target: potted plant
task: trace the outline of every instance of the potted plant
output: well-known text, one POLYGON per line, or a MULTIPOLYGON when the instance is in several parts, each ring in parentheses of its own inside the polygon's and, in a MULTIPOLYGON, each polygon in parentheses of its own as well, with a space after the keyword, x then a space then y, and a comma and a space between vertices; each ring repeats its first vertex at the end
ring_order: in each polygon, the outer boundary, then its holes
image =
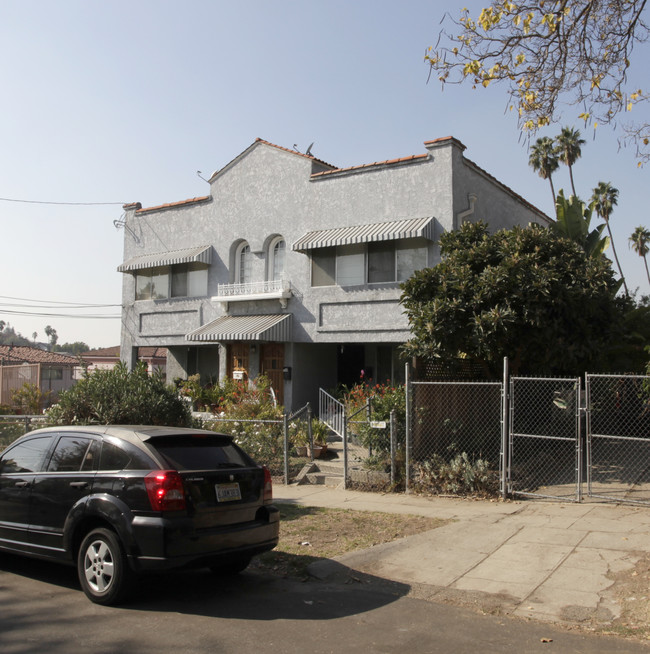
POLYGON ((294 446, 297 457, 308 457, 309 435, 305 425, 301 422, 297 424, 293 422, 290 426, 290 432, 291 440, 294 446))

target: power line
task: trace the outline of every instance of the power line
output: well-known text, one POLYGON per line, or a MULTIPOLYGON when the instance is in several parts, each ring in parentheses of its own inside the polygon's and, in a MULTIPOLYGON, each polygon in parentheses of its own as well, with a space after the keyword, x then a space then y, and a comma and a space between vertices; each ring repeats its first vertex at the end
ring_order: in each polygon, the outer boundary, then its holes
MULTIPOLYGON (((17 300, 23 302, 27 302, 43 304, 62 305, 69 305, 60 307, 61 308, 91 308, 95 307, 99 308, 114 307, 121 307, 121 304, 103 304, 83 303, 79 303, 67 301, 58 301, 24 298, 0 295, 0 299, 11 300, 17 300)), ((23 305, 6 304, 2 303, 1 306, 25 306, 23 305)))
POLYGON ((23 311, 1 310, 0 315, 17 315, 39 317, 57 317, 62 318, 85 319, 117 319, 121 318, 121 314, 110 315, 102 314, 73 314, 51 313, 31 312, 23 311))
POLYGON ((22 203, 52 205, 79 206, 91 206, 114 205, 118 205, 122 206, 128 203, 122 202, 67 202, 45 201, 40 201, 20 199, 0 198, 0 201, 22 203))

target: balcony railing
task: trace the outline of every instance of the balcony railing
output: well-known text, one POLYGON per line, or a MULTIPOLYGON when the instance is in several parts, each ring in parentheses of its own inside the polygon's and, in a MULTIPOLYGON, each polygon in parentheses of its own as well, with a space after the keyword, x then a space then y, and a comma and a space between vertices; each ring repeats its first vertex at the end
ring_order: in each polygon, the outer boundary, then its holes
POLYGON ((292 295, 292 289, 290 281, 286 280, 268 280, 270 281, 253 282, 230 284, 220 284, 217 288, 217 295, 212 297, 212 301, 218 301, 224 303, 242 301, 274 299, 278 299, 284 308, 286 308, 287 301, 292 295))

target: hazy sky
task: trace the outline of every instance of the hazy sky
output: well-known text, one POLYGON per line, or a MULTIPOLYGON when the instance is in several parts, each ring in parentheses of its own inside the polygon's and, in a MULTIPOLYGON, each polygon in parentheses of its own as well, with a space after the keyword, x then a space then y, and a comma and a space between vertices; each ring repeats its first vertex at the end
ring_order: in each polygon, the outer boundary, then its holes
MULTIPOLYGON (((371 0, 180 1, 0 0, 0 49, 3 101, 1 122, 0 201, 2 245, 0 249, 0 315, 26 337, 45 341, 45 325, 56 328, 60 343, 81 340, 93 347, 109 347, 120 342, 121 274, 115 270, 122 261, 123 233, 112 224, 122 215, 121 203, 138 201, 150 206, 208 194, 209 188, 196 171, 206 177, 233 159, 259 137, 288 148, 295 144, 303 151, 313 142, 312 154, 341 168, 425 152, 423 141, 451 135, 467 145, 466 156, 544 211, 553 211, 550 186, 529 168, 526 144, 520 140, 515 117, 506 111, 506 93, 497 87, 481 90, 427 83, 428 69, 422 61, 426 48, 435 43, 445 5, 455 14, 463 6, 475 7, 487 3, 371 0), (68 318, 70 314, 112 316, 92 319, 68 318), (73 309, 72 305, 108 305, 73 309)), ((632 151, 619 151, 615 135, 599 127, 596 138, 573 117, 579 112, 569 107, 561 124, 581 128, 588 143, 573 171, 579 196, 587 199, 598 181, 609 181, 621 191, 611 222, 618 253, 630 288, 650 293, 642 260, 628 246, 628 238, 636 225, 650 226, 647 196, 650 166, 638 170, 632 151)), ((647 65, 633 71, 641 86, 650 87, 647 65)), ((556 189, 570 189, 565 167, 554 178, 556 189)), ((553 137, 561 127, 557 124, 546 132, 553 137)))

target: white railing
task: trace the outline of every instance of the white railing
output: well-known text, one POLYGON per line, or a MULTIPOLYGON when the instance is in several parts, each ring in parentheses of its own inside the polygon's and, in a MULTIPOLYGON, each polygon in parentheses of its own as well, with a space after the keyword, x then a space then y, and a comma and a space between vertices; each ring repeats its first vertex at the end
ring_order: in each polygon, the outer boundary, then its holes
POLYGON ((344 439, 345 431, 345 406, 321 388, 319 391, 319 419, 330 427, 333 431, 344 439))
POLYGON ((245 295, 257 295, 291 293, 291 283, 287 280, 268 280, 270 281, 253 282, 230 284, 222 284, 218 285, 217 294, 220 297, 235 297, 245 295))

